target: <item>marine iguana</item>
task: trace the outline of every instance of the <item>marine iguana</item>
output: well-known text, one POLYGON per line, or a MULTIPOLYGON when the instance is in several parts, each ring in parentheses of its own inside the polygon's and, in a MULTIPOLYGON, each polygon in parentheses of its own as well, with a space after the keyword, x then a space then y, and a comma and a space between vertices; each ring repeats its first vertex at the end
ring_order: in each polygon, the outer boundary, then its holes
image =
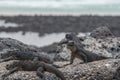
POLYGON ((73 42, 79 47, 83 48, 84 44, 81 43, 81 41, 85 40, 81 38, 80 40, 80 38, 75 35, 77 34, 71 33, 70 34, 66 34, 64 39, 61 40, 58 44, 56 52, 58 53, 62 51, 62 49, 64 46, 64 44, 66 44, 72 41, 73 42))
POLYGON ((71 57, 70 64, 72 64, 74 59, 77 58, 81 59, 81 61, 82 59, 84 63, 95 61, 100 60, 107 59, 111 58, 109 57, 101 56, 101 55, 93 53, 84 49, 79 47, 79 48, 73 43, 75 42, 71 42, 67 43, 67 48, 71 50, 71 57))
POLYGON ((40 54, 34 52, 34 53, 28 51, 28 52, 17 50, 13 50, 15 51, 9 51, 5 53, 1 54, 0 55, 1 55, 1 59, 0 62, 5 62, 11 60, 35 60, 33 59, 40 61, 44 61, 44 62, 52 64, 53 62, 53 61, 50 57, 46 55, 40 54))
POLYGON ((65 39, 61 40, 58 44, 58 46, 64 44, 65 44, 71 41, 73 42, 79 47, 83 48, 84 44, 83 44, 80 42, 84 40, 84 39, 76 36, 76 34, 72 33, 68 34, 65 35, 65 39))
POLYGON ((54 74, 58 77, 62 79, 60 80, 66 80, 66 79, 61 71, 60 71, 55 67, 50 64, 44 63, 46 62, 38 61, 14 61, 13 63, 6 65, 6 69, 10 71, 9 72, 3 75, 2 76, 3 79, 11 74, 15 73, 13 72, 22 71, 38 71, 36 73, 38 77, 42 79, 43 80, 45 80, 45 77, 44 72, 46 71, 54 74))

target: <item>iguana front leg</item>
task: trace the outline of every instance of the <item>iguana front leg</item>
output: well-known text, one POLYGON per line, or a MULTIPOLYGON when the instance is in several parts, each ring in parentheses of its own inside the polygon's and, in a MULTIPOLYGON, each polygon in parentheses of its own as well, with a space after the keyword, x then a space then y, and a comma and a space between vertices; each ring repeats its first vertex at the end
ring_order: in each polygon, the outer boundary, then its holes
POLYGON ((83 59, 84 63, 87 63, 88 61, 88 59, 86 55, 82 52, 81 51, 81 56, 83 59))
POLYGON ((13 56, 0 60, 0 64, 2 62, 10 61, 8 60, 13 60, 15 58, 13 56))
POLYGON ((72 64, 75 58, 72 54, 70 60, 70 61, 71 62, 62 66, 66 66, 72 64))
POLYGON ((38 68, 36 73, 39 78, 43 80, 45 80, 44 69, 43 67, 40 67, 38 68))
POLYGON ((73 54, 71 55, 70 64, 72 64, 75 58, 73 54))
POLYGON ((15 68, 14 68, 7 73, 3 75, 2 74, 2 79, 4 80, 5 78, 11 74, 13 74, 13 73, 18 71, 19 68, 17 67, 15 68))

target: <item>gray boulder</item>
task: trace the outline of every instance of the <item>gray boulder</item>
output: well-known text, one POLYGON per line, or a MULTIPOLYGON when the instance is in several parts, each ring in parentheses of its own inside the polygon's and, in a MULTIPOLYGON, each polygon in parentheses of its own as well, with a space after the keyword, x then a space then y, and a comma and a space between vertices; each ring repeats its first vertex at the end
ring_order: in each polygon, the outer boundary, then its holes
POLYGON ((114 37, 113 33, 112 33, 108 27, 104 26, 105 27, 99 27, 92 31, 90 34, 91 37, 102 39, 101 38, 103 39, 104 38, 110 37, 114 37))

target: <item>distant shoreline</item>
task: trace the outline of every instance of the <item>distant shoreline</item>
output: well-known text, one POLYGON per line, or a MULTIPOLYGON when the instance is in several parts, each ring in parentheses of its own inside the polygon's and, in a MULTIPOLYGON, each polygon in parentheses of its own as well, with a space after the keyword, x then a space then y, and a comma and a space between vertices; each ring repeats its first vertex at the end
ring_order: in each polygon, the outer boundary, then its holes
POLYGON ((58 12, 1 12, 0 10, 0 16, 16 16, 20 15, 31 16, 37 15, 48 16, 50 15, 55 16, 76 16, 87 15, 91 15, 95 16, 93 15, 104 16, 120 16, 120 13, 104 13, 106 12, 101 13, 97 12, 91 12, 87 13, 87 12, 78 13, 74 13, 60 12, 56 13, 58 12))
POLYGON ((24 35, 27 32, 35 32, 39 33, 39 36, 42 36, 46 34, 55 33, 59 33, 64 32, 68 33, 69 32, 76 32, 74 33, 83 32, 87 32, 91 31, 96 28, 98 27, 105 26, 109 27, 116 36, 119 36, 120 34, 120 26, 119 28, 120 24, 120 16, 101 16, 97 15, 93 16, 89 15, 73 16, 57 16, 53 15, 55 16, 50 15, 44 16, 44 15, 28 16, 24 15, 21 15, 17 16, 0 16, 0 20, 2 21, 2 20, 6 21, 1 23, 3 24, 6 24, 7 26, 10 22, 11 23, 17 24, 22 26, 18 27, 11 27, 5 28, 4 26, 0 27, 0 31, 3 32, 3 31, 6 32, 15 32, 22 31, 24 35))

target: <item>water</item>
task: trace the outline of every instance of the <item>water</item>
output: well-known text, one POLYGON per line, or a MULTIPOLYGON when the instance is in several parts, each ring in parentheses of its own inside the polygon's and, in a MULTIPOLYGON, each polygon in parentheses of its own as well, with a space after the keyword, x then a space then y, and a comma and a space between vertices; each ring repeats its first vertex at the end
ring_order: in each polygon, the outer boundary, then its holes
POLYGON ((5 20, 0 20, 0 27, 6 27, 4 28, 15 27, 19 27, 23 25, 19 25, 15 23, 9 22, 6 23, 5 20))
POLYGON ((0 35, 0 37, 7 38, 12 38, 20 41, 26 44, 33 45, 35 45, 39 47, 45 46, 54 43, 52 42, 57 42, 61 40, 63 37, 64 39, 65 33, 61 33, 57 34, 53 33, 54 34, 48 34, 44 36, 41 37, 40 38, 38 33, 31 32, 28 32, 24 35, 22 35, 22 32, 12 33, 1 32, 0 35))
MULTIPOLYGON (((7 38, 12 38, 20 41, 26 44, 30 45, 34 45, 40 47, 49 45, 55 42, 59 42, 61 40, 65 37, 65 33, 57 33, 47 34, 44 36, 39 37, 39 34, 34 32, 28 32, 24 35, 22 35, 22 32, 12 33, 1 32, 0 35, 0 37, 7 38)), ((84 36, 88 34, 89 33, 79 33, 79 36, 84 36)))
POLYGON ((6 12, 4 11, 17 12, 63 12, 70 13, 68 12, 75 13, 81 13, 94 12, 92 13, 96 12, 99 12, 104 13, 102 12, 111 13, 109 12, 114 13, 119 13, 120 11, 120 0, 0 0, 0 11, 6 12))

